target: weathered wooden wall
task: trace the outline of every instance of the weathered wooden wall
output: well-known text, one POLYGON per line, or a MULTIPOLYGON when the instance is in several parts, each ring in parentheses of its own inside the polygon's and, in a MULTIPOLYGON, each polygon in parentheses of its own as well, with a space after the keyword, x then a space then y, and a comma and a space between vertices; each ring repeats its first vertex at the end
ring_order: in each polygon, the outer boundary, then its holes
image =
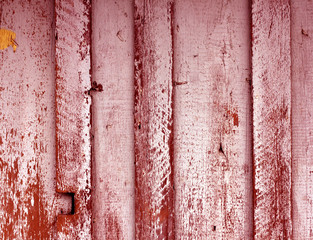
POLYGON ((313 200, 312 121, 313 2, 309 0, 193 0, 91 0, 1 0, 0 5, 0 27, 16 32, 17 52, 10 47, 0 51, 0 239, 262 239, 313 239, 313 200))
POLYGON ((292 148, 292 215, 293 239, 313 239, 313 141, 312 137, 313 131, 313 39, 313 2, 308 0, 291 1, 291 74, 292 83, 291 88, 292 134, 292 140, 291 144, 292 148))
POLYGON ((56 229, 55 220, 59 212, 57 207, 58 197, 55 190, 56 185, 55 180, 56 171, 55 166, 55 118, 54 95, 55 87, 54 56, 54 6, 52 1, 39 1, 9 0, 0 2, 1 15, 0 22, 1 28, 11 29, 16 32, 19 45, 15 53, 10 48, 0 52, 0 116, 1 121, 0 138, 0 239, 51 239, 56 238, 56 229))
POLYGON ((134 41, 133 28, 133 2, 126 0, 114 1, 92 0, 92 58, 93 80, 104 87, 102 92, 96 91, 92 92, 92 119, 94 140, 93 145, 93 168, 92 172, 93 188, 93 194, 92 198, 94 239, 134 239, 135 210, 134 205, 134 132, 133 128, 134 92, 134 83, 133 76, 134 68, 133 45, 134 41))
POLYGON ((290 30, 290 5, 288 0, 274 1, 255 0, 252 4, 252 62, 253 116, 253 150, 254 156, 253 160, 254 172, 254 231, 256 239, 290 239, 292 234, 291 203, 291 77, 290 30))
POLYGON ((175 199, 176 239, 240 239, 252 237, 252 176, 250 91, 249 76, 250 72, 249 51, 250 46, 249 13, 249 6, 248 1, 195 1, 177 0, 175 4, 174 45, 174 76, 173 83, 175 88, 174 111, 174 165, 175 173, 174 178, 176 195, 175 199))
POLYGON ((91 3, 87 0, 79 0, 75 1, 67 0, 55 0, 55 70, 56 74, 55 95, 56 141, 56 190, 61 194, 69 196, 72 198, 71 214, 60 214, 57 218, 57 231, 59 239, 91 239, 91 138, 91 100, 90 91, 93 90, 91 80, 91 51, 90 47, 91 39, 91 3))

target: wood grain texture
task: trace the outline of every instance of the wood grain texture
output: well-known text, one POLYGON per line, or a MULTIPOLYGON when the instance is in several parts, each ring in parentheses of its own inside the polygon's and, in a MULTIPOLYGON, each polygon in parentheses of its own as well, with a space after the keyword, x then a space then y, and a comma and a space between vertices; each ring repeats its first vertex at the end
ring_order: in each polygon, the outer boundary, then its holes
POLYGON ((313 45, 312 41, 313 35, 313 1, 304 1, 296 0, 291 2, 291 11, 292 63, 292 153, 293 160, 292 169, 292 193, 293 191, 292 205, 293 239, 313 239, 313 166, 312 162, 313 154, 313 141, 312 137, 313 129, 313 99, 312 95, 313 87, 313 45))
POLYGON ((174 239, 173 187, 172 144, 172 39, 171 31, 172 21, 172 1, 164 0, 157 1, 139 0, 135 0, 135 10, 134 14, 135 22, 134 28, 135 40, 134 44, 135 48, 135 110, 134 114, 135 118, 135 195, 135 201, 136 239, 174 239))
POLYGON ((175 193, 175 221, 176 239, 251 239, 253 234, 252 221, 252 163, 250 93, 249 75, 250 71, 249 5, 247 1, 198 1, 176 0, 175 4, 174 73, 175 98, 174 121, 174 139, 175 193))
POLYGON ((0 239, 56 239, 56 231, 55 220, 59 211, 58 204, 58 196, 55 191, 55 174, 54 87, 54 55, 53 2, 44 0, 40 1, 8 0, 1 0, 0 5, 0 28, 11 29, 16 33, 16 40, 19 44, 15 54, 11 47, 0 52, 0 239))
POLYGON ((134 176, 134 131, 133 127, 134 121, 133 113, 134 107, 134 81, 133 74, 134 70, 133 37, 133 10, 134 6, 132 1, 124 0, 114 1, 92 0, 92 56, 93 80, 102 85, 103 91, 92 91, 93 108, 92 121, 94 138, 93 151, 93 194, 92 198, 93 216, 93 239, 103 240, 108 239, 127 239, 131 240, 135 239, 134 176))
POLYGON ((290 239, 292 232, 291 209, 291 97, 291 82, 290 31, 290 5, 288 0, 271 1, 256 0, 252 2, 252 72, 253 94, 253 127, 254 149, 254 209, 254 223, 255 239, 290 239))
POLYGON ((91 8, 90 1, 86 0, 55 0, 56 36, 56 133, 57 191, 61 193, 70 193, 74 194, 75 203, 72 215, 59 215, 57 220, 58 236, 61 239, 91 239, 91 147, 90 138, 91 118, 90 114, 91 100, 89 93, 91 86, 90 36, 91 32, 90 19, 90 12, 91 8))

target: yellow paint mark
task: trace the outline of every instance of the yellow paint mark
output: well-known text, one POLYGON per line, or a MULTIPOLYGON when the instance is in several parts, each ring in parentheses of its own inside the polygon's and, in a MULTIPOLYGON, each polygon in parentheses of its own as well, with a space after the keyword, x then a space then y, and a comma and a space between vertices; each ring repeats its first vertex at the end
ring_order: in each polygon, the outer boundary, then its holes
POLYGON ((15 42, 16 34, 12 31, 4 29, 0 29, 0 50, 3 50, 10 46, 12 46, 14 52, 15 52, 17 47, 17 43, 15 42))

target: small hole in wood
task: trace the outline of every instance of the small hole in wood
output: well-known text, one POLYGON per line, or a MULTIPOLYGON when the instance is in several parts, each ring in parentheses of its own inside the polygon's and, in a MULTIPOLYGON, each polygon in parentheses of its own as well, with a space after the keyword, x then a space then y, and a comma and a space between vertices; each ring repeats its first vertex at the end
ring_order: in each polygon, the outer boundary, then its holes
POLYGON ((59 195, 60 201, 59 199, 60 214, 65 215, 74 215, 75 213, 75 194, 73 193, 59 193, 59 195))
POLYGON ((224 153, 222 146, 222 143, 220 143, 220 145, 219 152, 224 153))

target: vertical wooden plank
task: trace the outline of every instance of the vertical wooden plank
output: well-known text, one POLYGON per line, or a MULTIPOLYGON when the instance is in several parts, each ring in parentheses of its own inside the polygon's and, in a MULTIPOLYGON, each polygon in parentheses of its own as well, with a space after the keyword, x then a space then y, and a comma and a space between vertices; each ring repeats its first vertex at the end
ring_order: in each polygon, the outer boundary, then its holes
POLYGON ((213 1, 202 0, 197 1, 177 0, 175 4, 174 75, 175 97, 174 125, 175 173, 175 189, 176 193, 175 208, 175 227, 177 239, 251 239, 253 234, 252 221, 252 163, 250 93, 249 75, 250 71, 250 33, 249 8, 248 1, 213 1))
POLYGON ((265 0, 253 0, 252 5, 252 71, 253 93, 253 127, 254 149, 254 223, 255 239, 290 239, 292 234, 291 207, 291 119, 290 113, 291 109, 291 91, 290 70, 291 66, 290 47, 290 5, 288 0, 271 1, 265 0))
POLYGON ((174 239, 173 187, 172 144, 172 33, 172 0, 135 0, 135 27, 134 31, 135 37, 135 111, 135 185, 135 199, 136 239, 174 239))
POLYGON ((312 137, 313 129, 313 100, 312 96, 313 88, 313 45, 312 41, 313 33, 313 1, 295 0, 291 2, 291 21, 292 25, 291 29, 292 65, 292 154, 293 158, 292 171, 292 188, 293 194, 292 203, 293 239, 313 239, 313 166, 312 162, 313 154, 313 141, 312 137))
POLYGON ((134 183, 134 132, 133 127, 134 93, 133 64, 134 60, 133 53, 133 2, 127 0, 119 1, 109 0, 105 1, 95 0, 92 3, 92 56, 93 80, 102 85, 103 92, 97 91, 92 91, 93 105, 93 115, 92 119, 94 139, 93 150, 93 194, 92 198, 93 214, 93 239, 135 239, 135 233, 134 183))
POLYGON ((1 0, 0 5, 0 28, 10 29, 16 33, 16 40, 19 44, 15 54, 11 47, 0 51, 0 188, 0 239, 56 239, 55 219, 57 214, 57 206, 58 197, 55 191, 55 160, 54 101, 54 52, 53 41, 54 37, 53 20, 53 2, 49 0, 35 1, 13 0, 1 0))
POLYGON ((90 10, 91 8, 89 0, 55 0, 56 33, 56 131, 57 191, 61 193, 68 193, 74 196, 72 215, 59 215, 57 220, 58 236, 61 239, 91 239, 91 178, 90 174, 91 168, 90 119, 91 98, 89 95, 91 84, 90 39, 91 29, 90 22, 90 10))

